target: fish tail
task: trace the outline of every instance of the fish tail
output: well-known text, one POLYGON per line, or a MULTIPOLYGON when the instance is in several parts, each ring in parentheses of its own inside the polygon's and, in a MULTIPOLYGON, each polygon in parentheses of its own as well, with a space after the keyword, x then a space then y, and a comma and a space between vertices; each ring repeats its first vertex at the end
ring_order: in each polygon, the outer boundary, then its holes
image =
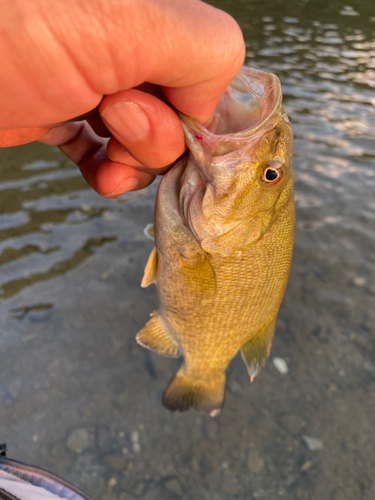
POLYGON ((169 384, 163 395, 163 405, 168 409, 172 411, 184 411, 193 408, 208 413, 212 416, 218 415, 224 402, 225 382, 225 373, 221 372, 213 377, 211 374, 205 379, 201 379, 191 376, 181 368, 169 384))

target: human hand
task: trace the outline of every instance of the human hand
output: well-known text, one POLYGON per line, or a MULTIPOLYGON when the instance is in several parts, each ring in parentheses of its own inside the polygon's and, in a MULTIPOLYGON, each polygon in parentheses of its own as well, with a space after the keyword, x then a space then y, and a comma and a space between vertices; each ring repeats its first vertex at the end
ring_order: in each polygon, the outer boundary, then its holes
POLYGON ((46 144, 58 146, 80 168, 84 178, 101 196, 116 197, 126 191, 140 189, 150 184, 158 173, 164 172, 184 151, 184 138, 179 118, 166 101, 178 110, 203 122, 209 119, 221 95, 242 65, 245 51, 241 30, 229 15, 198 0, 46 0, 3 0, 0 24, 0 147, 18 145, 37 140, 46 144), (107 146, 101 137, 111 136, 107 146))

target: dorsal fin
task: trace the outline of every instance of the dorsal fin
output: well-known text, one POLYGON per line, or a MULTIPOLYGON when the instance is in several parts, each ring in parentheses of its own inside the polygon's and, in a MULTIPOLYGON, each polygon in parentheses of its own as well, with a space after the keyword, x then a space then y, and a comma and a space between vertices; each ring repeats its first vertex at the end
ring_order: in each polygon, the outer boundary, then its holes
POLYGON ((143 329, 139 331, 136 337, 136 341, 142 346, 157 352, 159 354, 170 357, 180 357, 180 351, 178 346, 161 322, 160 315, 157 313, 147 322, 143 329))
POLYGON ((246 366, 251 382, 252 382, 254 378, 264 366, 269 355, 271 349, 275 326, 276 317, 265 326, 248 342, 242 347, 241 352, 242 358, 246 366))

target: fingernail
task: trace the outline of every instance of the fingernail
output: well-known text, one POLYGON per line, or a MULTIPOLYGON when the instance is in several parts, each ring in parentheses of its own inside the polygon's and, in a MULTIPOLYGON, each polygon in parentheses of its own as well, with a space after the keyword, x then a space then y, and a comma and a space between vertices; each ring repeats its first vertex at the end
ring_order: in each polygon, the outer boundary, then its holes
POLYGON ((102 117, 109 128, 113 130, 119 140, 123 140, 127 142, 136 142, 140 141, 146 137, 150 130, 150 123, 147 116, 138 104, 131 102, 117 102, 105 108, 105 109, 102 113, 102 117))

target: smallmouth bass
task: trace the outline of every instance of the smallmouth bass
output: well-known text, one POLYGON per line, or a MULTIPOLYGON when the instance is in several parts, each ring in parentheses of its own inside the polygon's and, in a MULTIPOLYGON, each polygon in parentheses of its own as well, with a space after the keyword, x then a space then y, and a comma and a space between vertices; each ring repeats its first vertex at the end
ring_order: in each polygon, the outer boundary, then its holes
POLYGON ((163 403, 168 409, 184 411, 191 407, 215 415, 223 405, 225 386, 225 370, 232 358, 240 350, 251 381, 264 365, 270 352, 277 315, 289 274, 294 236, 294 214, 292 156, 292 131, 282 104, 281 84, 275 75, 243 67, 219 101, 213 120, 207 128, 185 115, 180 115, 188 150, 187 154, 165 174, 160 183, 156 199, 154 222, 155 245, 148 260, 141 286, 156 284, 160 307, 136 337, 139 344, 166 356, 183 356, 184 363, 164 392, 163 403))

